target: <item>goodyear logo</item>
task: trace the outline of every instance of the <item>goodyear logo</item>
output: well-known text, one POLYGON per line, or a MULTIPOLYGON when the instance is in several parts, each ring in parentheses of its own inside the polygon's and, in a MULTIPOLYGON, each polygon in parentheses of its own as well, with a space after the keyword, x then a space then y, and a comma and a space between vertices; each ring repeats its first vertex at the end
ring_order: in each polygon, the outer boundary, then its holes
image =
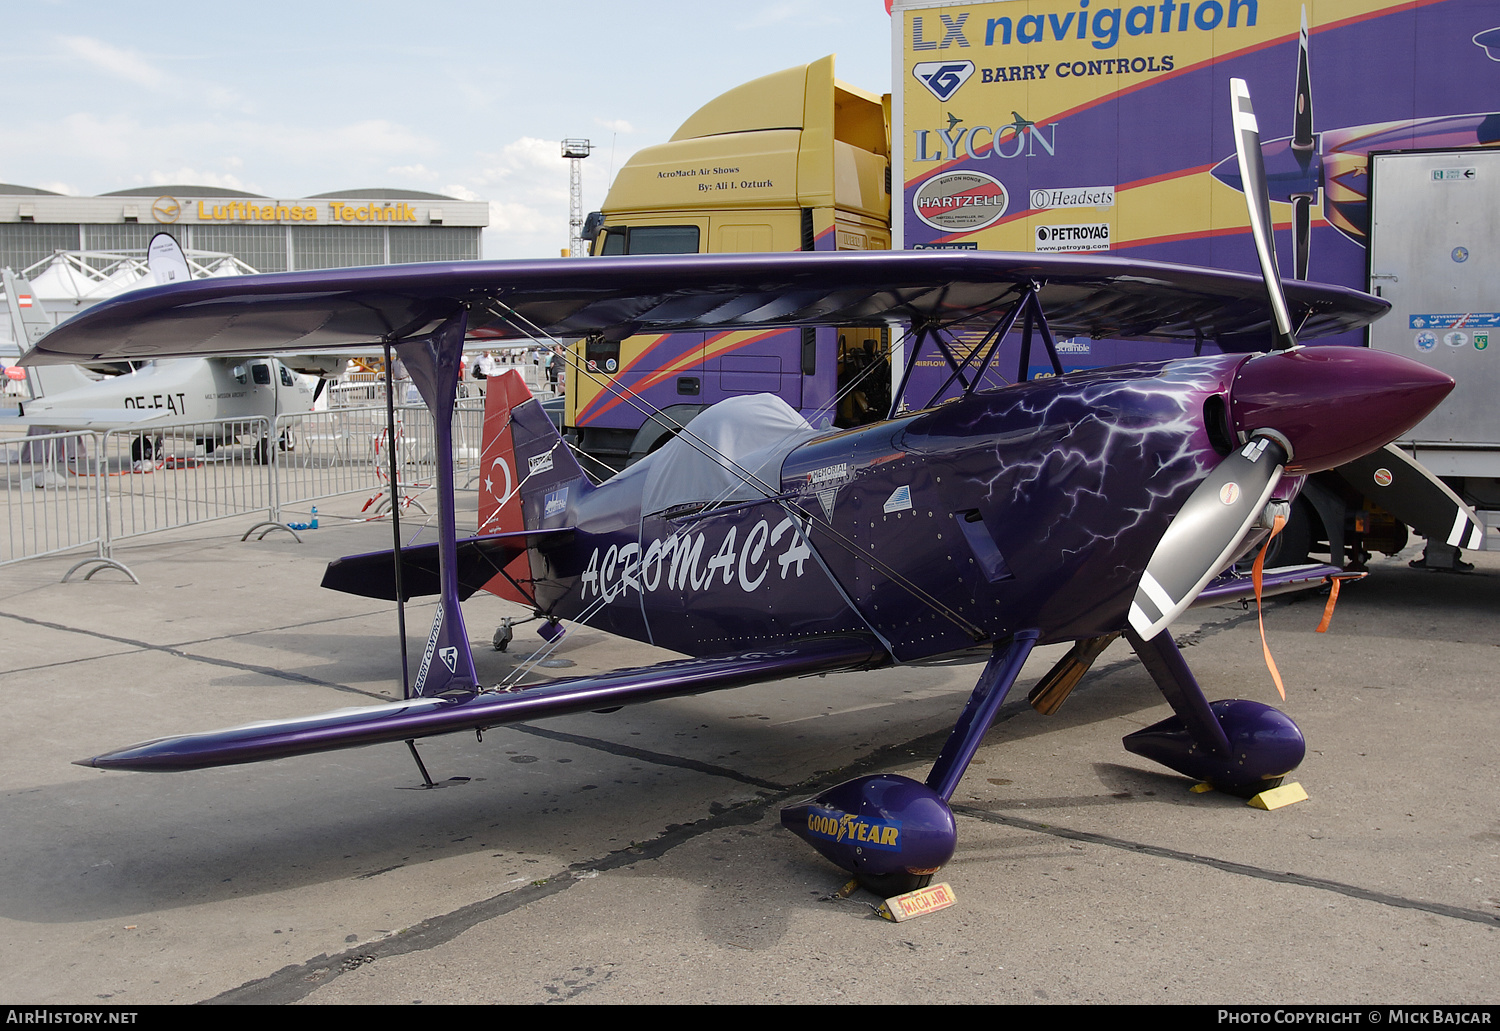
POLYGON ((838 843, 851 842, 886 851, 900 852, 900 821, 881 821, 830 809, 812 808, 808 816, 808 829, 810 833, 838 843))

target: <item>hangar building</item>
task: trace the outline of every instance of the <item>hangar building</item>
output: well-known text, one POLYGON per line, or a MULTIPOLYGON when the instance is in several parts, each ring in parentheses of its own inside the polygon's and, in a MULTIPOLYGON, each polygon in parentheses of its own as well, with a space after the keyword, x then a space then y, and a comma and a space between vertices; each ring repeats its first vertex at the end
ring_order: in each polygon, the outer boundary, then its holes
POLYGON ((170 232, 186 250, 227 252, 261 273, 411 262, 477 259, 481 256, 481 231, 488 223, 488 203, 401 189, 340 190, 299 199, 276 199, 228 189, 187 185, 134 188, 92 197, 74 197, 22 186, 0 184, 0 265, 22 271, 60 251, 143 250, 156 232, 170 232))

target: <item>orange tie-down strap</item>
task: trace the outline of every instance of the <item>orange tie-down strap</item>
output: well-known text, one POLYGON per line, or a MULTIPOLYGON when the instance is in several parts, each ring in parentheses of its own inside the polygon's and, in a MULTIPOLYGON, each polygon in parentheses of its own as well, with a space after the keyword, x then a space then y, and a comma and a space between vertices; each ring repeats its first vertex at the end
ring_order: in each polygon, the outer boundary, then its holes
MULTIPOLYGON (((1286 524, 1286 516, 1276 515, 1270 534, 1253 564, 1252 573, 1264 659, 1283 702, 1286 696, 1283 682, 1269 649, 1264 626, 1262 600, 1264 563, 1271 542, 1286 524)), ((1319 633, 1326 633, 1330 625, 1343 579, 1362 579, 1365 574, 1329 576, 1331 588, 1321 621, 1315 630, 1319 633)))

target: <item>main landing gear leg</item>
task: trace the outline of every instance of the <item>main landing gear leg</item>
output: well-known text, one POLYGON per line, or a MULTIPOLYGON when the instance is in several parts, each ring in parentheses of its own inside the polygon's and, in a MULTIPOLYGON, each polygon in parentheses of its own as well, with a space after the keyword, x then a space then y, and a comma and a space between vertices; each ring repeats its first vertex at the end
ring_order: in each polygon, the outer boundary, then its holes
POLYGON ((879 775, 847 781, 805 802, 782 809, 782 824, 839 867, 851 872, 863 887, 884 898, 925 886, 956 849, 956 823, 947 804, 1039 636, 1037 631, 1024 631, 995 648, 963 712, 943 748, 924 784, 897 775, 879 775))
POLYGON ((1272 707, 1248 700, 1222 700, 1209 704, 1169 632, 1163 631, 1147 642, 1128 629, 1127 639, 1177 715, 1124 737, 1124 748, 1225 792, 1246 798, 1277 785, 1305 756, 1305 743, 1299 728, 1289 717, 1272 707))

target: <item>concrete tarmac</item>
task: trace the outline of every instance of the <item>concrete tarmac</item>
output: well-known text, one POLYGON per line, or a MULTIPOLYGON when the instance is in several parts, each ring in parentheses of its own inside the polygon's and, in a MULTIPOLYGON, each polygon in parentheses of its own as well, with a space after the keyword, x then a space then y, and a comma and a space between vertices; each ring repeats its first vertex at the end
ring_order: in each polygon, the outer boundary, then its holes
MULTIPOLYGON (((426 791, 405 747, 389 745, 188 774, 120 774, 80 768, 70 761, 151 737, 368 703, 400 694, 393 607, 319 589, 327 559, 388 546, 389 526, 345 521, 356 503, 321 505, 323 530, 241 543, 231 522, 154 536, 116 552, 144 582, 105 571, 89 582, 59 583, 69 558, 10 565, 0 589, 1 693, 7 714, 0 735, 0 1003, 733 1003, 1494 1003, 1500 995, 1500 768, 1497 763, 1500 555, 1478 554, 1473 575, 1437 575, 1378 559, 1368 580, 1345 588, 1329 634, 1315 634, 1322 599, 1268 602, 1265 625, 1310 753, 1296 776, 1311 799, 1270 813, 1210 792, 1123 750, 1119 738, 1170 713, 1126 646, 1116 643, 1055 717, 1033 713, 1024 695, 1064 648, 1038 650, 955 795, 959 852, 943 872, 959 904, 902 925, 876 918, 869 895, 830 900, 845 878, 779 825, 778 807, 866 771, 925 776, 980 667, 905 669, 785 682, 426 742, 420 752, 440 788, 426 791)), ((1208 695, 1279 703, 1263 662, 1254 611, 1202 609, 1173 629, 1208 695)), ((566 675, 651 661, 665 654, 579 627, 541 673, 566 675)), ((483 595, 464 606, 482 677, 495 682, 541 644, 526 625, 506 654, 488 648, 495 623, 520 609, 483 595)), ((432 610, 412 605, 407 636, 419 656, 432 610)))

